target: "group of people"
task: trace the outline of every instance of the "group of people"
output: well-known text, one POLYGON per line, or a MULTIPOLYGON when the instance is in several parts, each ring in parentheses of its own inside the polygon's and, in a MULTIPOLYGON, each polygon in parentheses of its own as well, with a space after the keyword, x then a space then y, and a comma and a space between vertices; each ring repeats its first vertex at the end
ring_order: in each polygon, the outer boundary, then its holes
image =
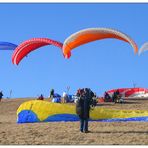
MULTIPOLYGON (((54 97, 54 89, 51 89, 50 92, 49 98, 52 100, 54 97)), ((44 100, 44 97, 42 93, 37 99, 38 100, 44 100)))
POLYGON ((105 102, 110 102, 111 101, 115 103, 123 103, 123 99, 121 94, 120 93, 118 89, 111 95, 113 96, 110 96, 106 91, 104 95, 105 102))
POLYGON ((61 100, 61 96, 53 91, 55 90, 53 89, 51 89, 49 97, 51 100, 53 102, 62 103, 60 102, 64 103, 68 103, 69 99, 69 95, 64 91, 62 97, 62 98, 61 100))
MULTIPOLYGON (((76 97, 77 99, 76 95, 70 95, 65 91, 64 91, 62 96, 57 93, 56 94, 54 89, 51 89, 50 92, 49 97, 48 95, 49 101, 59 103, 70 103, 75 102, 76 97)), ((38 100, 44 100, 45 99, 42 93, 37 99, 38 100)))
MULTIPOLYGON (((61 97, 62 96, 57 93, 56 94, 54 89, 52 89, 51 88, 50 93, 48 97, 49 98, 51 102, 53 102, 62 103, 60 102, 65 103, 71 102, 70 101, 71 97, 70 99, 71 95, 69 95, 65 92, 63 92, 63 96, 61 97)), ((44 100, 44 97, 42 93, 37 99, 38 100, 44 100)))

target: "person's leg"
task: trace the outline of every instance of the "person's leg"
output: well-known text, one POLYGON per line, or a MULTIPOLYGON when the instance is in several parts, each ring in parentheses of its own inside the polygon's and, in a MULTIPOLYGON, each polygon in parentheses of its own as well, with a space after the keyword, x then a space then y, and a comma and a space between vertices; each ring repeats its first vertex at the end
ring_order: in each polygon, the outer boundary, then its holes
POLYGON ((117 98, 114 98, 114 102, 116 105, 117 98))
POLYGON ((66 97, 64 97, 64 103, 66 103, 66 97))
POLYGON ((88 119, 85 119, 84 122, 84 131, 87 132, 88 132, 88 119))
POLYGON ((53 98, 52 94, 50 98, 49 97, 49 102, 52 102, 53 98))
POLYGON ((112 99, 112 102, 114 102, 114 96, 112 99))
POLYGON ((83 132, 84 123, 84 119, 80 118, 80 131, 83 132))

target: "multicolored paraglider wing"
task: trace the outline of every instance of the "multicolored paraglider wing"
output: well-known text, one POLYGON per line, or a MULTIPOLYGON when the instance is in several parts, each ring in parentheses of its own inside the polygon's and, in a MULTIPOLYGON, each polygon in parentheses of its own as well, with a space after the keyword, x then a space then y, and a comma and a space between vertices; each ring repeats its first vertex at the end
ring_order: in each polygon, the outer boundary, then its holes
POLYGON ((73 34, 64 41, 63 48, 63 53, 65 57, 65 58, 69 58, 71 54, 71 50, 79 46, 87 43, 90 42, 94 41, 108 38, 112 38, 122 40, 129 43, 134 48, 134 52, 137 53, 138 49, 137 45, 136 44, 130 37, 123 33, 119 31, 113 29, 107 28, 91 28, 83 30, 82 30, 73 34))
POLYGON ((29 40, 27 40, 25 41, 18 46, 15 50, 12 56, 12 62, 13 64, 17 64, 18 65, 19 63, 25 56, 32 51, 44 46, 49 45, 53 45, 58 47, 62 49, 63 44, 57 41, 46 38, 33 38, 29 40))
POLYGON ((145 42, 141 47, 139 51, 139 56, 143 51, 148 50, 148 42, 145 42))
POLYGON ((18 45, 8 42, 0 42, 0 50, 14 50, 17 46, 18 45))
POLYGON ((147 95, 148 89, 142 88, 117 88, 119 89, 114 89, 106 91, 110 96, 112 96, 114 92, 118 90, 120 93, 120 94, 123 98, 126 97, 125 99, 127 99, 131 97, 134 98, 135 97, 136 98, 140 98, 147 97, 147 95))
MULTIPOLYGON (((34 100, 30 100, 32 101, 28 101, 21 104, 17 111, 17 123, 25 123, 44 122, 51 122, 70 121, 79 121, 79 117, 76 114, 74 105, 57 103, 47 102, 49 101, 34 100)), ((148 110, 116 110, 103 108, 97 107, 90 111, 90 121, 101 121, 105 122, 126 121, 148 121, 148 110)))

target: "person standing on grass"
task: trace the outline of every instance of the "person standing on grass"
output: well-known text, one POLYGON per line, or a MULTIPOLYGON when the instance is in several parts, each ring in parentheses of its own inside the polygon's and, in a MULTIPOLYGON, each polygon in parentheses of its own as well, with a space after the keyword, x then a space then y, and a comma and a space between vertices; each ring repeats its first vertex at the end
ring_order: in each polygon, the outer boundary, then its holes
POLYGON ((3 95, 2 91, 0 91, 0 102, 1 102, 3 95))
POLYGON ((68 101, 68 96, 66 92, 63 92, 63 103, 67 103, 68 101))
POLYGON ((52 101, 54 97, 54 89, 52 89, 51 88, 49 97, 52 101))
POLYGON ((120 93, 118 89, 113 93, 112 99, 113 97, 113 102, 115 103, 119 103, 120 98, 120 96, 121 98, 120 93))
POLYGON ((81 89, 79 94, 78 95, 79 97, 76 103, 76 112, 80 119, 80 131, 86 133, 88 133, 89 132, 88 127, 89 114, 90 110, 90 103, 92 98, 90 98, 89 89, 87 88, 83 89, 81 89))

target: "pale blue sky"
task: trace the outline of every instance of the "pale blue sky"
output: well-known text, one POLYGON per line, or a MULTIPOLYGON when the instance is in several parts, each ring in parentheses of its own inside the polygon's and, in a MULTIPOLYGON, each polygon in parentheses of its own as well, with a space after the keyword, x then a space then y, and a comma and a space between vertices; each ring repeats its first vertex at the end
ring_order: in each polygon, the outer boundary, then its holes
MULTIPOLYGON (((137 87, 148 87, 148 72, 147 68, 148 60, 148 52, 144 52, 141 56, 134 55, 133 48, 127 43, 113 39, 106 39, 89 43, 74 49, 72 52, 72 56, 69 60, 65 59, 61 53, 60 49, 54 46, 46 46, 30 53, 27 58, 24 58, 18 66, 12 64, 11 59, 13 51, 0 51, 1 60, 0 61, 1 72, 0 81, 0 90, 3 90, 4 97, 9 97, 10 90, 12 90, 12 97, 35 97, 42 93, 45 97, 49 95, 50 88, 54 88, 57 93, 61 94, 65 91, 67 86, 70 86, 70 94, 75 93, 78 88, 85 87, 89 87, 100 96, 104 93, 105 90, 124 87, 132 87, 135 82, 137 87)), ((111 3, 113 4, 89 3, 74 3, 70 4, 66 3, 60 4, 61 3, 29 4, 4 4, 0 3, 0 16, 1 20, 0 27, 0 41, 5 41, 17 44, 34 37, 46 37, 63 42, 70 35, 82 29, 101 27, 107 27, 119 30, 127 34, 136 42, 139 48, 144 42, 148 41, 148 3, 142 4, 119 4, 111 3)))

